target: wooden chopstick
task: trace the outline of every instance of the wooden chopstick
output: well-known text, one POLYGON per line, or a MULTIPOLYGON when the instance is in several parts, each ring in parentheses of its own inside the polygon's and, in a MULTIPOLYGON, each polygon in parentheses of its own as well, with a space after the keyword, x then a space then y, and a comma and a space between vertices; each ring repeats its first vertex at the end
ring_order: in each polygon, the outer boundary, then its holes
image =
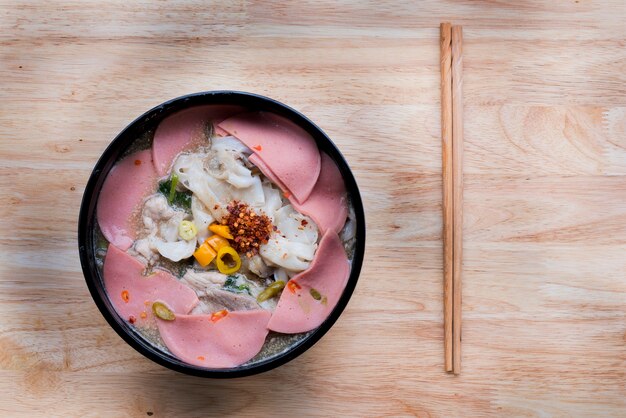
POLYGON ((461 323, 462 317, 461 313, 462 291, 462 260, 463 198, 463 100, 462 89, 463 85, 462 74, 463 63, 462 54, 462 46, 463 38, 462 27, 454 25, 452 30, 452 122, 453 186, 454 190, 453 197, 454 201, 453 206, 453 221, 454 225, 453 232, 453 374, 459 374, 461 369, 461 323))
POLYGON ((446 22, 440 25, 441 52, 440 56, 441 74, 441 104, 442 108, 441 115, 442 157, 443 179, 443 236, 444 258, 444 345, 445 359, 445 371, 450 372, 453 368, 453 243, 453 180, 452 163, 453 159, 452 150, 452 95, 451 50, 451 24, 446 22))
POLYGON ((463 198, 463 126, 462 67, 462 26, 450 26, 450 23, 444 22, 440 26, 441 103, 442 107, 441 118, 443 194, 443 236, 444 258, 444 361, 446 371, 459 375, 461 367, 461 346, 462 252, 463 198))

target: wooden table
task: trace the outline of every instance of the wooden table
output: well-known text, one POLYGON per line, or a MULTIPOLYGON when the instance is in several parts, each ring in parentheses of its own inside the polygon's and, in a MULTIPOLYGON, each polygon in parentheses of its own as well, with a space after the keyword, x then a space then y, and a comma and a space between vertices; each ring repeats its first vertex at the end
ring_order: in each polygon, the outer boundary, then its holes
POLYGON ((617 416, 626 414, 626 6, 623 1, 388 2, 328 1, 292 2, 14 1, 2 0, 0 20, 0 415, 5 416, 255 416, 617 416), (343 317, 315 347, 291 363, 266 374, 232 381, 212 381, 180 375, 149 362, 124 343, 106 324, 89 295, 79 265, 76 241, 77 217, 82 190, 100 153, 126 124, 152 106, 181 94, 212 89, 238 89, 269 95, 306 113, 332 137, 349 161, 360 184, 366 207, 368 232, 366 260, 358 287, 343 317), (441 169, 438 24, 445 19, 465 26, 465 199, 463 372, 458 378, 443 372, 442 317, 441 169))

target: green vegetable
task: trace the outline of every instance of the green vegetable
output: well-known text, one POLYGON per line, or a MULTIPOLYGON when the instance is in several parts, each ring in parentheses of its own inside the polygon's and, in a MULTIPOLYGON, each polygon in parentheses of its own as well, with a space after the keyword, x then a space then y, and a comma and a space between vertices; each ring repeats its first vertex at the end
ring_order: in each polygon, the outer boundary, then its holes
POLYGON ((244 283, 240 285, 237 285, 237 276, 231 275, 227 277, 222 289, 235 293, 246 293, 251 296, 250 288, 248 284, 244 283))
POLYGON ((170 179, 164 181, 159 184, 159 192, 167 197, 169 203, 184 209, 189 210, 191 207, 191 193, 187 192, 180 192, 176 191, 176 187, 179 181, 178 176, 174 173, 170 179))
POLYGON ((278 295, 285 286, 285 281, 276 281, 270 285, 260 293, 257 297, 257 302, 261 303, 265 301, 278 295))
POLYGON ((185 240, 190 240, 197 236, 197 228, 193 222, 185 220, 183 220, 179 225, 178 231, 181 238, 185 240))
POLYGON ((171 205, 172 204, 176 193, 176 188, 179 181, 178 175, 175 172, 171 177, 171 181, 169 193, 168 197, 168 201, 171 205))
POLYGON ((103 235, 100 234, 102 233, 98 233, 97 245, 96 248, 99 249, 105 249, 105 251, 108 247, 109 243, 103 235))
POLYGON ((315 289, 311 288, 310 291, 311 296, 316 300, 318 300, 318 301, 322 299, 322 295, 315 289))
POLYGON ((164 303, 160 302, 154 302, 152 305, 152 309, 154 314, 159 318, 163 320, 171 321, 175 319, 175 315, 164 303))

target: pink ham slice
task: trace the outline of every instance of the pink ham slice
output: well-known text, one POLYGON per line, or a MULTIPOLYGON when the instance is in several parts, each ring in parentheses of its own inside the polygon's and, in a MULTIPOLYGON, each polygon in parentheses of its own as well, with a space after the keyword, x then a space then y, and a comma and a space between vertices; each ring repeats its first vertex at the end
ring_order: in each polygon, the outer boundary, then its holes
POLYGON ((186 314, 197 305, 199 301, 195 293, 192 289, 180 282, 172 275, 164 271, 159 271, 154 274, 147 276, 142 275, 145 266, 136 259, 112 245, 109 245, 103 266, 104 283, 107 293, 117 312, 123 319, 131 321, 138 325, 144 325, 155 320, 151 308, 153 302, 158 301, 166 303, 168 307, 177 313, 186 314))
POLYGON ((136 237, 136 232, 131 218, 145 197, 155 185, 156 175, 150 150, 143 150, 128 156, 116 164, 109 173, 102 186, 97 205, 97 216, 100 229, 107 240, 112 244, 123 250, 128 249, 136 237))
POLYGON ((153 154, 154 162, 158 175, 162 177, 167 174, 174 159, 179 153, 196 145, 204 138, 203 133, 203 129, 208 121, 214 121, 215 126, 219 122, 232 115, 243 111, 243 107, 231 105, 206 105, 191 108, 178 112, 166 118, 160 123, 155 132, 153 143, 153 154))
MULTIPOLYGON (((308 199, 304 203, 300 203, 291 196, 288 197, 291 203, 297 211, 311 217, 316 223, 322 234, 329 230, 339 233, 344 225, 348 214, 347 197, 345 185, 343 178, 337 166, 332 159, 326 153, 321 153, 321 170, 316 184, 308 199)), ((288 191, 284 185, 266 165, 259 157, 253 154, 249 157, 250 162, 257 166, 264 174, 284 192, 288 191)))
POLYGON ((264 310, 252 310, 230 312, 225 316, 215 322, 211 321, 211 315, 177 315, 173 321, 157 320, 158 328, 163 341, 170 351, 180 359, 192 365, 209 368, 229 368, 238 366, 254 357, 262 348, 268 331, 267 326, 271 313, 264 310))
POLYGON ((271 330, 284 333, 296 333, 305 332, 316 328, 324 322, 339 300, 347 283, 350 270, 349 263, 342 244, 336 233, 332 231, 328 231, 321 240, 315 258, 308 269, 292 278, 282 293, 276 308, 267 327, 271 330), (311 293, 312 288, 321 296, 321 300, 316 300, 311 293))
POLYGON ((317 182, 309 198, 303 204, 291 199, 289 200, 297 211, 311 217, 316 223, 322 234, 329 230, 338 233, 343 228, 348 214, 347 197, 345 185, 342 175, 334 161, 326 154, 322 152, 321 159, 321 171, 317 182))
POLYGON ((304 202, 310 195, 317 180, 321 167, 320 154, 313 138, 301 128, 283 117, 267 112, 254 112, 236 115, 219 123, 218 127, 239 139, 252 150, 264 164, 281 182, 297 201, 304 202))
POLYGON ((257 167, 258 167, 261 172, 271 181, 275 184, 287 195, 292 198, 291 194, 286 187, 282 182, 269 168, 261 159, 258 155, 253 153, 253 154, 249 156, 249 161, 257 167))
POLYGON ((228 132, 227 132, 223 129, 218 126, 215 126, 215 131, 216 135, 222 137, 229 136, 228 132))

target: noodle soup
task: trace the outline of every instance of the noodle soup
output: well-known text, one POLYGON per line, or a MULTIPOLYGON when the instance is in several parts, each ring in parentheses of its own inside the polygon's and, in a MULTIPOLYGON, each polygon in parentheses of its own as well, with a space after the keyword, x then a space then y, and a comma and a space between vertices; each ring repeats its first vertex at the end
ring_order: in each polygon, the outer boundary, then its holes
POLYGON ((96 252, 107 295, 117 314, 152 345, 189 365, 210 369, 227 369, 266 360, 284 352, 314 331, 327 319, 337 304, 349 279, 356 240, 356 224, 354 210, 341 173, 334 160, 318 147, 314 139, 303 129, 287 119, 271 112, 251 111, 235 106, 204 105, 185 109, 162 120, 153 132, 140 136, 107 175, 98 198, 96 252))

